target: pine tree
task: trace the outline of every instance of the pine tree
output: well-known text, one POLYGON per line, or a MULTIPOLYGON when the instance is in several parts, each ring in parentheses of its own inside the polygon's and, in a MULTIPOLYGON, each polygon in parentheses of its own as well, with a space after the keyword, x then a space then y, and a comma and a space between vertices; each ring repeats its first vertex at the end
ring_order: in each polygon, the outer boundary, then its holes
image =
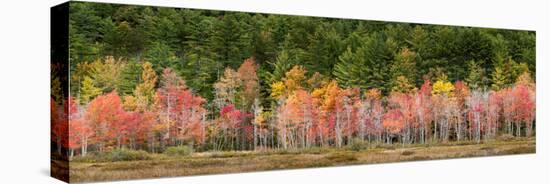
POLYGON ((216 19, 206 18, 199 19, 195 13, 189 12, 184 13, 188 16, 189 22, 184 29, 188 29, 188 34, 185 38, 185 48, 187 49, 184 55, 184 59, 174 68, 181 73, 189 86, 202 96, 209 100, 213 99, 213 89, 212 84, 216 81, 223 71, 221 60, 214 60, 219 56, 211 47, 209 40, 214 32, 214 23, 216 19))
POLYGON ((417 27, 416 25, 412 31, 411 39, 410 42, 407 42, 411 45, 411 49, 415 52, 418 53, 419 57, 426 58, 430 58, 430 41, 429 34, 423 27, 418 25, 417 27))
POLYGON ((70 41, 69 48, 70 54, 69 59, 72 64, 78 64, 92 61, 98 58, 101 50, 102 44, 98 44, 97 42, 102 35, 100 34, 102 27, 103 20, 98 10, 94 4, 82 3, 72 3, 70 7, 71 16, 69 18, 69 35, 70 41))
POLYGON ((396 91, 407 92, 413 88, 414 88, 416 79, 416 61, 418 57, 416 53, 411 51, 407 48, 403 48, 396 56, 390 67, 390 73, 392 77, 391 83, 391 87, 392 91, 396 91))
POLYGON ((512 66, 511 66, 513 61, 510 59, 506 61, 499 61, 497 62, 492 74, 491 73, 492 80, 492 84, 491 86, 493 90, 499 90, 504 88, 512 83, 512 66))
POLYGON ((363 43, 365 39, 365 34, 358 31, 354 31, 356 32, 352 32, 344 41, 344 46, 346 46, 342 52, 344 52, 348 49, 351 49, 351 52, 355 52, 363 43))
POLYGON ((215 21, 213 27, 215 31, 212 34, 208 39, 210 50, 217 54, 216 61, 220 62, 220 65, 216 67, 220 70, 227 66, 233 68, 237 68, 242 61, 244 59, 250 56, 250 50, 249 48, 251 40, 248 25, 244 22, 250 18, 249 14, 239 13, 235 13, 233 14, 226 14, 219 21, 215 21))
POLYGON ((252 17, 251 22, 252 33, 251 38, 251 56, 255 58, 256 62, 261 65, 268 61, 273 59, 276 55, 276 44, 274 40, 273 41, 273 36, 271 30, 267 29, 265 23, 265 16, 257 14, 252 17))
POLYGON ((510 84, 513 80, 512 76, 513 74, 512 68, 515 62, 510 58, 506 40, 499 34, 492 38, 492 48, 493 46, 492 55, 492 60, 494 68, 491 74, 492 83, 491 88, 495 90, 499 90, 505 87, 510 84))
POLYGON ((213 60, 207 57, 204 57, 198 54, 190 54, 186 56, 186 61, 182 62, 184 66, 182 67, 178 67, 178 70, 182 72, 183 77, 187 82, 188 86, 194 90, 199 94, 207 99, 213 99, 213 88, 211 84, 215 81, 216 77, 216 70, 212 70, 216 64, 213 60))
POLYGON ((345 85, 352 86, 356 86, 362 89, 378 88, 385 92, 389 91, 389 81, 390 77, 388 67, 393 56, 392 52, 389 45, 390 43, 385 41, 383 36, 379 33, 374 33, 368 37, 366 42, 355 52, 353 52, 349 49, 340 57, 340 61, 335 66, 333 73, 337 81, 350 81, 345 85))
POLYGON ((339 84, 345 87, 349 87, 354 85, 358 85, 362 79, 357 76, 361 76, 361 74, 363 74, 357 66, 360 61, 360 60, 357 55, 353 50, 352 52, 352 48, 348 47, 346 51, 339 57, 340 62, 337 64, 335 66, 333 74, 336 78, 339 84))
POLYGON ((93 79, 88 76, 86 76, 83 81, 80 93, 80 103, 83 104, 87 104, 95 97, 103 93, 101 89, 96 87, 94 83, 93 79))
POLYGON ((139 63, 135 61, 129 61, 124 68, 120 75, 120 80, 117 86, 118 90, 121 94, 126 95, 132 94, 138 83, 140 82, 141 78, 140 76, 142 69, 139 63))
POLYGON ((484 71, 482 67, 476 61, 472 60, 471 59, 468 63, 468 72, 469 72, 467 77, 465 80, 469 87, 473 89, 479 89, 485 86, 485 80, 484 71))
POLYGON ((172 68, 176 68, 179 60, 175 55, 174 51, 167 45, 159 41, 154 41, 151 45, 149 49, 144 53, 144 60, 151 62, 153 65, 153 67, 157 73, 162 73, 163 69, 168 67, 172 68))
POLYGON ((272 72, 268 72, 265 77, 267 83, 270 84, 275 83, 273 82, 279 81, 284 77, 286 72, 291 69, 294 64, 296 64, 295 62, 295 58, 291 58, 287 50, 282 50, 277 56, 276 60, 274 62, 270 63, 271 69, 272 72))
POLYGON ((407 93, 412 91, 415 89, 416 89, 414 85, 407 77, 403 76, 397 76, 392 82, 392 86, 391 91, 394 92, 407 93))
POLYGON ((319 26, 314 34, 310 37, 310 44, 306 51, 306 58, 305 65, 309 72, 318 72, 324 75, 332 75, 334 65, 338 62, 338 58, 345 48, 341 37, 336 31, 333 26, 327 23, 319 26))

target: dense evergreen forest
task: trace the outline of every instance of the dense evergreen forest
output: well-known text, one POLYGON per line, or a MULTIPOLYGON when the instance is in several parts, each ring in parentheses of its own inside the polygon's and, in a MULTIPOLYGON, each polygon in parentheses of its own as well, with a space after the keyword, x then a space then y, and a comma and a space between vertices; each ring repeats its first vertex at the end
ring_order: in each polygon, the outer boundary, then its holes
POLYGON ((68 114, 70 123, 54 124, 53 141, 58 142, 59 152, 65 144, 71 154, 86 154, 89 149, 100 152, 108 148, 128 148, 160 152, 171 146, 189 145, 198 150, 234 150, 306 148, 316 146, 329 146, 340 147, 360 142, 375 142, 408 144, 467 140, 480 141, 502 135, 521 136, 533 136, 535 126, 535 32, 511 30, 387 22, 281 15, 135 6, 72 2, 70 8, 70 97, 67 101, 53 81, 52 106, 52 118, 63 117, 62 113, 68 114), (64 140, 59 134, 69 129, 69 140, 64 140))

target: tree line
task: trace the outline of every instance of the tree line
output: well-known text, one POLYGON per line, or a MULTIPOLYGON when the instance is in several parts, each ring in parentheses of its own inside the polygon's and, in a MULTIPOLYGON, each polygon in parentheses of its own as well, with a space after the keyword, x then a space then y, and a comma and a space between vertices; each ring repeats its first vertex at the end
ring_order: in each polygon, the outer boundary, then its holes
POLYGON ((52 138, 60 152, 66 147, 73 154, 86 154, 88 149, 99 152, 122 147, 160 152, 169 146, 191 145, 200 150, 244 150, 325 146, 342 147, 359 141, 409 144, 466 140, 479 141, 501 135, 532 136, 535 128, 535 33, 527 31, 321 18, 312 17, 133 6, 77 2, 70 5, 70 86, 68 94, 63 94, 60 79, 52 75, 52 138), (68 130, 70 139, 63 135, 68 130))
MULTIPOLYGON (((511 83, 522 73, 521 68, 528 68, 535 79, 535 32, 528 31, 403 23, 267 14, 186 9, 77 2, 70 5, 70 28, 71 94, 79 94, 85 76, 90 76, 82 65, 109 56, 126 60, 129 66, 120 71, 121 78, 102 92, 108 92, 114 86, 120 95, 131 94, 136 85, 140 83, 141 61, 151 62, 155 71, 159 76, 165 68, 172 68, 196 93, 210 101, 214 99, 214 83, 220 79, 226 67, 237 68, 243 60, 252 56, 258 65, 258 75, 263 96, 268 96, 270 84, 281 79, 286 71, 295 65, 302 65, 310 76, 316 72, 335 79, 344 87, 357 86, 362 90, 378 88, 386 95, 396 86, 398 76, 403 76, 416 86, 420 86, 426 77, 434 78, 439 73, 446 73, 451 81, 461 80, 482 87, 501 87, 511 83), (479 70, 470 76, 471 70, 479 70)), ((261 100, 264 105, 271 103, 261 100)))
MULTIPOLYGON (((129 148, 159 152, 170 146, 190 145, 200 150, 240 150, 289 149, 331 146, 340 147, 351 145, 355 141, 392 144, 421 144, 454 141, 481 141, 505 134, 520 137, 533 136, 535 125, 535 84, 527 71, 520 75, 513 84, 499 90, 487 90, 472 88, 462 81, 450 82, 444 73, 433 84, 428 79, 419 87, 395 89, 386 97, 377 87, 362 92, 359 87, 341 88, 336 80, 323 77, 318 72, 308 78, 304 67, 297 65, 285 73, 284 77, 271 85, 269 98, 273 99, 272 107, 264 108, 260 103, 260 94, 256 63, 252 58, 244 61, 238 69, 226 68, 220 80, 215 83, 215 105, 219 110, 216 115, 206 109, 207 100, 193 92, 171 68, 164 69, 159 82, 150 62, 143 63, 142 81, 135 89, 133 95, 120 97, 116 89, 104 94, 93 83, 82 87, 87 91, 97 92, 93 97, 87 96, 76 98, 71 96, 61 105, 52 98, 53 139, 61 147, 66 145, 72 155, 79 153, 85 156, 90 146, 95 151, 102 152, 106 149, 129 148), (62 136, 68 131, 68 137, 62 136), (154 87, 158 81, 159 88, 154 87)), ((111 56, 104 61, 95 61, 107 65, 124 65, 124 61, 115 61, 111 56)))

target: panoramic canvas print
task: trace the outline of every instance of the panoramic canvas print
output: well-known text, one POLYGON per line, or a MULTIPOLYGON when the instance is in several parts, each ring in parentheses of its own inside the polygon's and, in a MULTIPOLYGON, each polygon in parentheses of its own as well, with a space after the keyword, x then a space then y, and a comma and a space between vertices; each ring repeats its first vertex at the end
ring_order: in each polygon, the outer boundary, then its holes
POLYGON ((51 109, 51 175, 67 182, 87 182, 305 168, 532 153, 536 153, 536 83, 535 32, 531 31, 331 18, 255 13, 81 2, 70 2, 52 8, 51 109))

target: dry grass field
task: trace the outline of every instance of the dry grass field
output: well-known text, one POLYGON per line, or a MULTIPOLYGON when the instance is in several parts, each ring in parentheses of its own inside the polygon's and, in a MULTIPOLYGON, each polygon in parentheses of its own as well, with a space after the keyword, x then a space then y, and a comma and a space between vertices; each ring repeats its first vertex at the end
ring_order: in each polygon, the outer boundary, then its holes
POLYGON ((93 163, 80 161, 70 161, 70 174, 71 182, 84 182, 137 179, 144 178, 182 176, 212 174, 246 172, 271 170, 350 165, 384 163, 406 161, 429 160, 471 157, 504 155, 515 154, 536 153, 535 138, 525 138, 503 141, 488 141, 481 144, 477 144, 470 142, 455 142, 447 144, 427 145, 412 145, 403 147, 402 145, 372 145, 365 149, 355 150, 345 148, 339 149, 329 148, 325 149, 315 148, 304 150, 285 151, 227 152, 210 152, 194 153, 189 156, 173 157, 161 154, 151 154, 150 160, 93 163))

